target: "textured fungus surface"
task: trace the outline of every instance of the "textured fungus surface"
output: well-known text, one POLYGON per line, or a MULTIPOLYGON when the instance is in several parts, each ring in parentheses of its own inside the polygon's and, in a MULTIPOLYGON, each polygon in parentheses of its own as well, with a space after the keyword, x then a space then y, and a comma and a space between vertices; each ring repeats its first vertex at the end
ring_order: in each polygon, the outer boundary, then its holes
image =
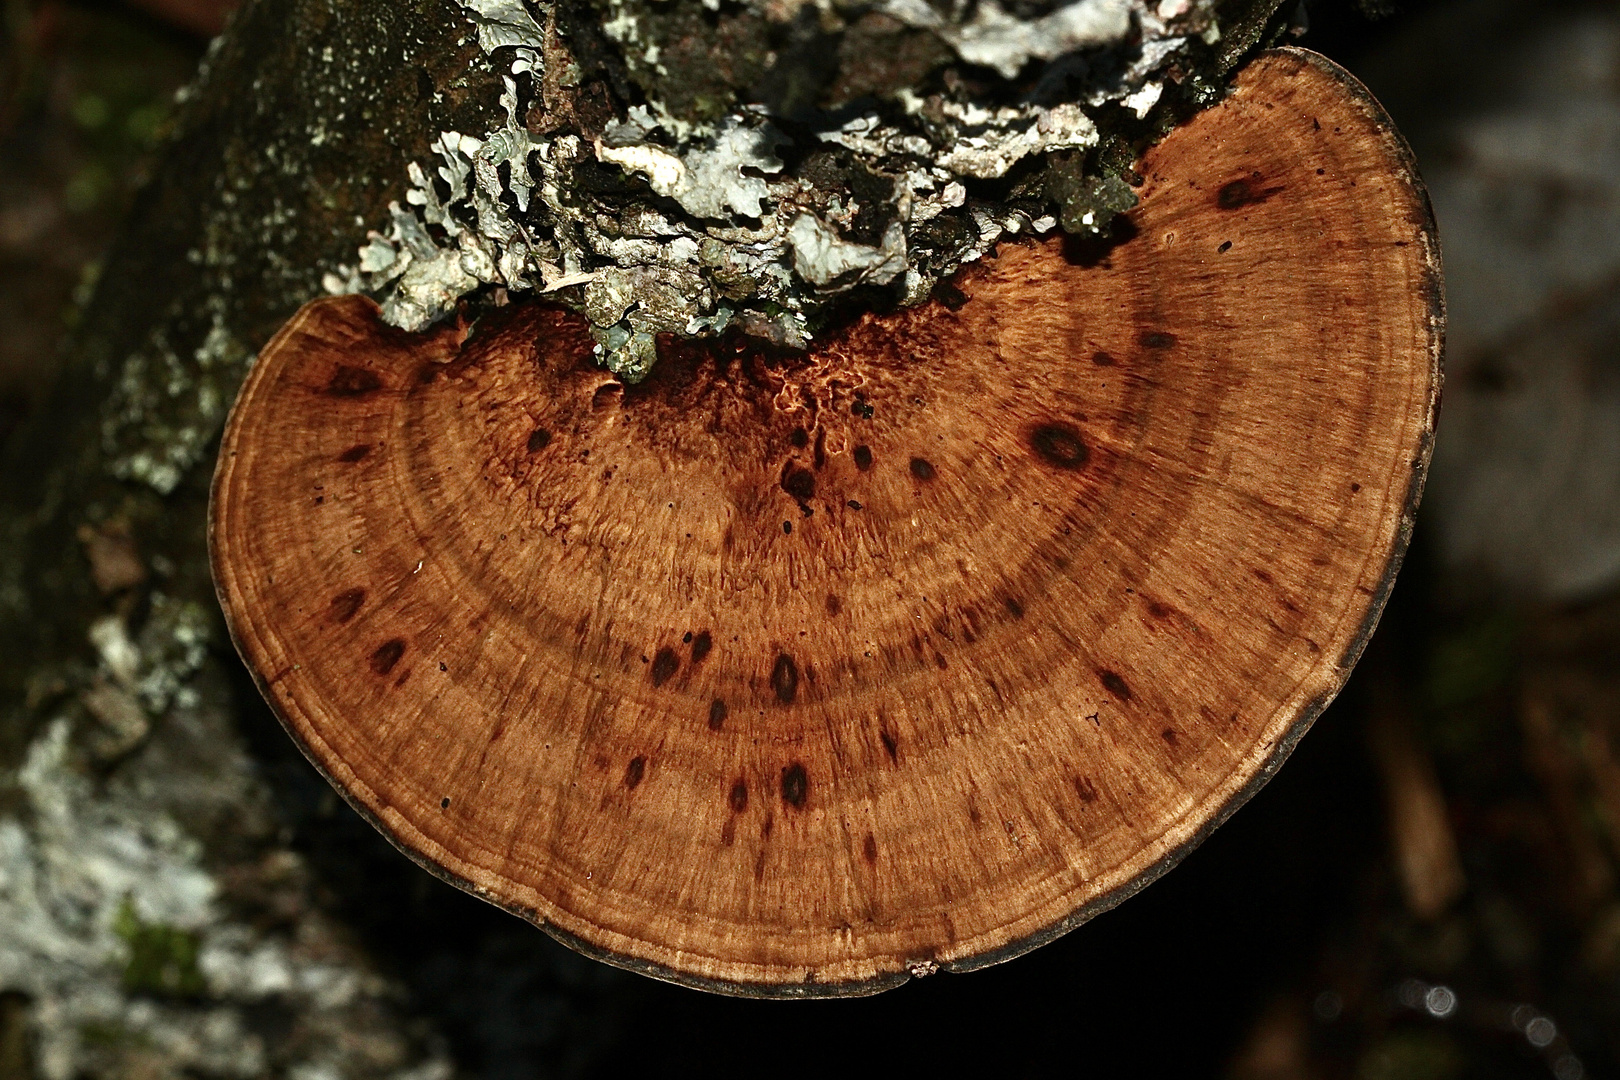
POLYGON ((216 477, 211 536, 217 581, 237 642, 290 731, 349 798, 415 858, 589 952, 653 974, 738 993, 831 994, 881 989, 913 973, 999 960, 1046 939, 1151 881, 1261 783, 1344 679, 1371 628, 1402 552, 1428 454, 1438 383, 1441 301, 1432 223, 1403 145, 1361 87, 1314 55, 1282 50, 1252 63, 1226 99, 1148 153, 1129 235, 1102 254, 1048 243, 1009 247, 956 277, 949 301, 858 319, 808 353, 765 352, 755 339, 668 343, 650 379, 630 387, 595 366, 585 321, 556 307, 517 304, 424 338, 383 327, 370 300, 337 297, 307 306, 263 353, 232 416, 216 477))

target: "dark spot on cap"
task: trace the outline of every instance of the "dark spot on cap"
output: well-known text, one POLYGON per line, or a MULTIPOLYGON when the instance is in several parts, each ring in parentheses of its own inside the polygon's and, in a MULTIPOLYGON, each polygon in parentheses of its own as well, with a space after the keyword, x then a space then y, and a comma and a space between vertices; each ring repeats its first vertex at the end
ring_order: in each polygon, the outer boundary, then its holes
POLYGON ((1218 190, 1216 202, 1221 209, 1230 210, 1236 209, 1255 201, 1252 190, 1247 180, 1239 179, 1225 184, 1218 190))
POLYGON ((866 862, 870 864, 875 864, 877 857, 877 847, 874 835, 871 833, 867 833, 864 839, 863 846, 863 856, 866 862))
POLYGON ((873 466, 873 454, 871 448, 867 445, 863 444, 855 447, 853 451, 853 459, 859 471, 868 471, 873 466))
POLYGON ((890 758, 892 764, 898 764, 898 746, 897 739, 885 728, 880 728, 880 739, 887 754, 890 758))
POLYGON ((1132 692, 1126 682, 1118 673, 1104 669, 1098 669, 1098 676, 1103 686, 1111 694, 1121 701, 1130 701, 1133 696, 1132 692))
POLYGON ((361 588, 352 588, 334 596, 330 604, 329 613, 331 619, 338 623, 345 623, 354 617, 362 606, 366 596, 366 591, 361 588))
POLYGON ((936 478, 937 471, 931 462, 919 457, 912 457, 909 463, 910 472, 917 479, 921 481, 930 481, 936 478))
POLYGON ((401 639, 397 638, 388 641, 377 647, 370 656, 370 666, 373 672, 379 676, 388 674, 400 660, 406 649, 405 642, 401 639))
POLYGON ((693 638, 692 632, 688 631, 682 636, 682 644, 689 644, 693 638))
POLYGON ((795 661, 784 653, 778 655, 774 663, 770 677, 770 683, 778 700, 783 704, 792 704, 796 698, 799 680, 799 673, 795 661))
POLYGON ((374 392, 382 388, 382 381, 376 373, 364 368, 348 365, 340 365, 335 370, 325 391, 328 395, 336 397, 358 397, 374 392))
POLYGON ((1098 793, 1095 785, 1089 778, 1076 776, 1073 781, 1076 792, 1083 803, 1091 803, 1097 801, 1098 793))
POLYGON ((679 658, 673 648, 666 646, 658 650, 652 662, 650 672, 652 682, 655 687, 660 686, 676 673, 679 666, 679 658))
POLYGON ((826 461, 826 436, 825 429, 818 427, 813 456, 814 467, 818 470, 824 468, 826 461))
POLYGON ((783 801, 797 809, 802 808, 807 800, 809 788, 809 780, 805 767, 800 763, 796 762, 783 768, 781 778, 781 792, 783 801))
POLYGON ((1050 465, 1064 469, 1079 469, 1089 460, 1089 452, 1078 430, 1070 425, 1061 423, 1048 423, 1034 429, 1029 436, 1030 446, 1040 458, 1050 465))
POLYGON ((780 482, 782 489, 797 500, 806 500, 814 496, 816 488, 816 481, 813 472, 790 463, 785 469, 780 482))
POLYGON ((731 809, 734 813, 741 813, 746 810, 748 803, 748 789, 744 779, 738 778, 731 787, 728 796, 728 802, 731 809))
POLYGON ((447 809, 450 805, 451 800, 447 797, 443 797, 440 804, 442 809, 447 809))
POLYGON ((1225 253, 1231 249, 1233 245, 1233 241, 1227 240, 1220 244, 1217 249, 1218 253, 1225 253))
POLYGON ((794 447, 802 449, 808 446, 809 440, 808 433, 801 427, 794 430, 790 436, 790 441, 794 447))
POLYGON ((1248 179, 1239 179, 1228 182, 1218 189, 1216 199, 1217 207, 1228 211, 1263 202, 1283 189, 1279 186, 1268 188, 1258 188, 1248 179))
POLYGON ((1166 728, 1161 733, 1162 738, 1171 746, 1177 745, 1178 741, 1177 733, 1172 729, 1166 728))
POLYGON ((712 648, 712 638, 710 632, 706 630, 701 632, 692 640, 691 655, 692 662, 695 664, 699 663, 708 655, 712 648))
POLYGON ((721 730, 729 712, 728 707, 723 700, 716 698, 711 703, 708 716, 708 725, 710 730, 717 731, 721 730))
POLYGON ((338 460, 345 463, 356 463, 368 456, 372 449, 371 445, 362 443, 353 446, 341 454, 338 460))
POLYGON ((1146 606, 1149 614, 1155 618, 1162 619, 1167 618, 1171 613, 1171 609, 1161 602, 1154 600, 1148 600, 1146 606))
POLYGON ((638 755, 630 760, 627 765, 624 776, 624 784, 627 789, 633 789, 637 787, 644 777, 646 760, 644 756, 638 755))
POLYGON ((1115 358, 1105 351, 1097 351, 1091 356, 1091 361, 1095 366, 1106 367, 1114 366, 1116 362, 1115 358))
POLYGON ((826 597, 825 604, 826 610, 829 616, 836 617, 842 613, 842 602, 836 595, 829 593, 826 597))
POLYGON ((850 509, 859 511, 863 509, 863 504, 856 500, 848 500, 847 505, 850 509))
POLYGON ((851 406, 851 415, 858 418, 870 420, 875 414, 875 408, 863 399, 858 398, 851 406))
POLYGON ((788 520, 784 520, 782 526, 784 534, 792 534, 792 523, 788 520))
POLYGON ((621 383, 613 382, 601 385, 594 392, 592 398, 592 409, 599 410, 606 408, 621 400, 624 388, 621 383))
POLYGON ((529 453, 535 453, 547 447, 552 440, 551 432, 543 428, 537 428, 529 435, 526 446, 529 453))
POLYGON ((934 654, 934 660, 938 668, 942 670, 947 669, 948 664, 945 658, 940 653, 936 652, 934 654))
POLYGON ((1169 332, 1159 331, 1145 331, 1138 336, 1138 343, 1145 348, 1156 349, 1167 349, 1173 347, 1177 342, 1177 337, 1169 332))
POLYGON ((1020 601, 1012 597, 1008 597, 1004 600, 1004 604, 1008 612, 1016 619, 1022 619, 1025 614, 1025 610, 1020 601))

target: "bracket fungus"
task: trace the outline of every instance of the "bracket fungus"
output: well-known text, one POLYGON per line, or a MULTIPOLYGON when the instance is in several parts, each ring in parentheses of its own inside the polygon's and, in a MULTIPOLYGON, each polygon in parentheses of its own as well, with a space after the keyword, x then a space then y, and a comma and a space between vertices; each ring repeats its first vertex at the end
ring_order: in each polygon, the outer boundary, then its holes
POLYGON ((650 378, 628 386, 595 365, 585 321, 559 306, 522 302, 419 336, 386 327, 364 297, 316 300, 284 326, 253 368, 226 429, 213 495, 210 542, 218 589, 238 647, 285 726, 354 806, 425 867, 606 961, 724 993, 812 996, 873 992, 925 971, 970 969, 1018 955, 1116 903, 1162 873, 1263 784, 1343 682, 1373 627, 1407 542, 1436 418, 1443 314, 1435 229, 1407 149, 1381 109, 1351 77, 1314 53, 1265 52, 1238 75, 1229 95, 1147 151, 1129 235, 1098 256, 1055 241, 1005 245, 923 306, 857 318, 802 353, 747 340, 666 341, 650 378))

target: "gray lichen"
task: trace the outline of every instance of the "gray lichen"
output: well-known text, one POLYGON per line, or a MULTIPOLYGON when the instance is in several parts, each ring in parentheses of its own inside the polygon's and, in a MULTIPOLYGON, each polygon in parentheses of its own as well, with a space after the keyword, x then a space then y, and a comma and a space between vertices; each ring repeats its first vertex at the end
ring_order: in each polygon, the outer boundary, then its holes
MULTIPOLYGON (((43 1080, 61 1080, 90 1075, 204 1075, 250 1078, 276 1073, 312 1077, 369 1075, 411 1080, 446 1080, 451 1070, 444 1058, 416 1056, 410 1047, 381 1041, 362 1016, 396 992, 313 916, 306 917, 301 937, 263 930, 233 915, 218 878, 205 864, 203 846, 177 816, 186 794, 200 792, 250 819, 263 816, 263 801, 240 750, 230 738, 181 769, 154 749, 103 788, 77 763, 71 721, 60 716, 36 739, 16 779, 26 817, 0 813, 0 986, 21 990, 35 1003, 37 1071, 43 1080), (324 1030, 306 1032, 299 1055, 291 1061, 254 1031, 248 1010, 267 1003, 331 1018, 324 1030), (222 771, 206 778, 197 772, 204 763, 222 771)), ((284 851, 258 869, 269 878, 296 879, 301 873, 296 857, 284 851)), ((174 726, 207 729, 206 707, 192 706, 169 719, 174 726)))
POLYGON ((378 293, 387 321, 414 331, 446 316, 462 298, 486 286, 555 294, 588 316, 604 364, 632 382, 647 374, 659 333, 709 334, 735 326, 785 344, 805 346, 840 296, 861 287, 880 304, 917 304, 940 280, 1008 235, 1100 231, 1133 202, 1127 184, 1086 157, 1100 145, 1098 118, 1106 111, 1142 117, 1155 107, 1189 44, 1218 39, 1213 0, 1077 0, 1019 15, 994 3, 932 5, 920 0, 850 3, 599 0, 596 23, 558 24, 565 11, 522 0, 460 0, 483 52, 504 71, 503 125, 479 137, 447 131, 434 143, 434 168, 410 167, 411 191, 383 231, 372 233, 356 264, 326 276, 328 290, 378 293), (861 34, 912 43, 914 85, 881 85, 861 34), (705 56, 729 61, 724 70, 691 70, 705 56))
POLYGON ((105 438, 115 450, 117 434, 134 426, 147 429, 140 448, 114 456, 110 469, 117 477, 147 484, 162 494, 174 489, 188 470, 201 460, 230 403, 230 382, 249 357, 249 351, 226 330, 224 299, 217 294, 208 298, 205 314, 208 323, 201 342, 184 357, 174 347, 165 328, 155 329, 145 348, 131 354, 123 367, 118 396, 110 406, 105 438), (164 423, 165 401, 185 398, 194 410, 185 424, 164 423))
POLYGON ((1081 49, 1121 43, 1133 28, 1133 15, 1158 9, 1142 9, 1126 0, 1078 0, 1033 18, 1019 18, 991 0, 971 5, 972 16, 964 21, 959 16, 965 5, 957 5, 951 15, 943 14, 924 0, 886 0, 879 9, 908 26, 933 32, 950 45, 962 61, 996 70, 1003 78, 1014 79, 1031 59, 1050 60, 1081 49))

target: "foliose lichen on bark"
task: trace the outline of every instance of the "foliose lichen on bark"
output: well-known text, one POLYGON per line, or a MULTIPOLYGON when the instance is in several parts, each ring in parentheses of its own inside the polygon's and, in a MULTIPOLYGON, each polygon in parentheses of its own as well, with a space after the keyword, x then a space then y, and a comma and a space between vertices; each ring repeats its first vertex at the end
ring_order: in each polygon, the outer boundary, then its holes
POLYGON ((1127 131, 1145 133, 1168 88, 1180 102, 1193 53, 1221 41, 1215 0, 1030 0, 1020 4, 833 0, 458 0, 469 19, 469 35, 502 75, 504 123, 478 137, 448 130, 435 142, 433 167, 410 166, 411 192, 349 266, 326 277, 330 292, 366 290, 382 297, 387 321, 420 330, 481 288, 550 293, 586 313, 605 366, 634 382, 652 366, 658 334, 704 335, 735 327, 789 346, 804 347, 848 297, 879 307, 920 303, 944 277, 1009 236, 1102 232, 1132 203, 1126 154, 1104 152, 1127 131))

